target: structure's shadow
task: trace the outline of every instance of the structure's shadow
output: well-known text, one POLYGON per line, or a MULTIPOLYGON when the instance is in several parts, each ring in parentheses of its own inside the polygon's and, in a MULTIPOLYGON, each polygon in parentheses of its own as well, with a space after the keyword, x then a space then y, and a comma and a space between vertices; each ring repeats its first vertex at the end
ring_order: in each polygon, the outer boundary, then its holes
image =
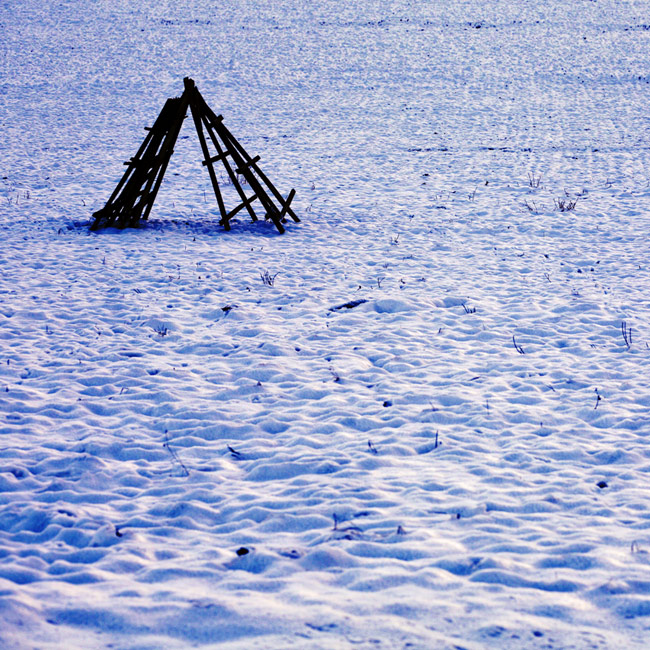
MULTIPOLYGON (((224 232, 224 227, 220 219, 213 217, 201 218, 172 217, 174 218, 156 218, 143 221, 129 229, 147 232, 173 232, 209 236, 221 235, 226 237, 236 235, 224 232)), ((277 230, 273 221, 268 219, 252 222, 233 220, 232 225, 236 230, 236 234, 250 235, 262 238, 274 238, 279 237, 281 233, 277 230)), ((111 235, 109 234, 119 235, 125 230, 121 228, 108 226, 96 231, 94 234, 111 235)), ((81 222, 74 222, 74 228, 91 226, 91 220, 81 222)))

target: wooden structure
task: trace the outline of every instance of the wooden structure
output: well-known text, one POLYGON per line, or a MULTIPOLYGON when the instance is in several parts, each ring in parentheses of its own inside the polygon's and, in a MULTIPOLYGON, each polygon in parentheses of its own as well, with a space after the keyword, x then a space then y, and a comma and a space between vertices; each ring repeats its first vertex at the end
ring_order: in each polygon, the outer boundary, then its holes
POLYGON ((184 78, 185 89, 181 97, 168 99, 135 156, 125 163, 127 169, 105 206, 93 214, 94 220, 90 230, 97 230, 106 227, 137 227, 141 219, 147 220, 151 210, 174 148, 181 127, 189 107, 199 139, 204 158, 203 165, 207 167, 221 216, 220 222, 226 230, 230 230, 230 220, 244 208, 254 222, 259 220, 253 204, 257 201, 264 211, 264 217, 272 221, 281 234, 285 231, 283 224, 288 216, 296 222, 300 221, 291 208, 291 203, 295 195, 295 190, 291 190, 285 199, 258 166, 259 156, 251 157, 225 126, 221 115, 216 115, 207 104, 190 78, 184 78), (215 169, 215 163, 221 163, 225 169, 229 182, 236 190, 240 202, 229 210, 226 206, 215 169), (250 188, 250 196, 246 195, 244 184, 250 188))

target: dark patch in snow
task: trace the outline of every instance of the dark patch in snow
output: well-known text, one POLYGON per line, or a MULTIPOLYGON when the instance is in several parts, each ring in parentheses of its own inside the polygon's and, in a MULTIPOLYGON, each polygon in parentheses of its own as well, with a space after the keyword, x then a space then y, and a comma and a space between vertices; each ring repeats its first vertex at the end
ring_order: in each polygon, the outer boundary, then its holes
POLYGON ((358 299, 330 308, 329 311, 336 311, 344 309, 351 309, 356 307, 367 302, 367 299, 358 299))

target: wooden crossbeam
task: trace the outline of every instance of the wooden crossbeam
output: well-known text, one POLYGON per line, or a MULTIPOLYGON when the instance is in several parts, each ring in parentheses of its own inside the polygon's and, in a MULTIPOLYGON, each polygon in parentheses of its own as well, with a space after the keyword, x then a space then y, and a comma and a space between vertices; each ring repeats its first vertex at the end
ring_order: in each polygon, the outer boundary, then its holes
POLYGON ((235 169, 236 173, 243 174, 246 168, 256 164, 256 163, 260 161, 260 156, 255 156, 254 158, 249 161, 245 161, 242 166, 235 169))
POLYGON ((249 205, 258 198, 256 195, 254 195, 244 200, 241 204, 240 204, 228 213, 228 219, 230 219, 237 214, 240 210, 249 205))
POLYGON ((222 159, 231 154, 229 153, 231 152, 226 151, 221 154, 212 157, 208 160, 206 160, 202 161, 202 165, 206 166, 211 163, 217 162, 222 159))

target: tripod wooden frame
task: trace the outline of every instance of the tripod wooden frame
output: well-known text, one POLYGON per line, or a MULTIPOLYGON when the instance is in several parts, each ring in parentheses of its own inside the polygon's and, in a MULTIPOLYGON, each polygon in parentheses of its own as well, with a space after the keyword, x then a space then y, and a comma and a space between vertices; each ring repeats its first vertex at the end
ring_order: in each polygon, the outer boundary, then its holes
POLYGON ((264 209, 264 218, 270 219, 281 234, 285 231, 283 224, 288 216, 296 222, 301 221, 290 207, 296 191, 291 190, 285 199, 258 166, 259 156, 251 157, 223 123, 223 117, 214 113, 202 97, 192 79, 184 78, 185 89, 181 97, 168 99, 135 156, 125 163, 127 169, 105 206, 93 214, 94 220, 90 230, 97 230, 106 227, 137 227, 141 219, 147 221, 172 153, 189 106, 204 157, 203 165, 207 167, 221 216, 220 223, 229 231, 231 219, 245 208, 253 221, 259 221, 253 205, 256 200, 264 209), (215 170, 215 162, 223 165, 229 181, 237 192, 240 202, 228 211, 215 170), (247 197, 243 186, 248 185, 252 193, 247 197))

